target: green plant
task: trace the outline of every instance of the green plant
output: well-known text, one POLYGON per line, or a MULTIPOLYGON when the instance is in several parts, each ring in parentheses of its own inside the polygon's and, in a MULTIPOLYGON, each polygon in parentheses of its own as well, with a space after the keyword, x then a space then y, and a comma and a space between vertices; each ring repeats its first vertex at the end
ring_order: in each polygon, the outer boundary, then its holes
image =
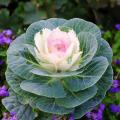
POLYGON ((77 18, 69 20, 53 18, 52 19, 44 20, 36 22, 29 26, 26 32, 17 38, 10 46, 7 53, 7 61, 8 65, 6 73, 6 80, 10 87, 10 96, 3 99, 3 103, 6 108, 10 111, 15 111, 19 120, 24 120, 26 119, 31 120, 35 119, 38 110, 44 112, 49 115, 55 114, 59 116, 63 116, 67 114, 73 113, 75 119, 81 118, 86 113, 92 109, 101 102, 101 101, 105 96, 106 92, 112 84, 113 74, 111 65, 112 59, 112 51, 108 43, 101 37, 101 33, 98 27, 92 23, 77 18), (38 63, 34 49, 35 45, 34 40, 34 35, 38 32, 43 30, 43 28, 53 29, 58 27, 67 32, 66 30, 73 29, 76 33, 80 43, 80 49, 83 53, 82 54, 82 58, 79 64, 79 69, 72 71, 63 71, 51 72, 41 68, 40 64, 38 63))

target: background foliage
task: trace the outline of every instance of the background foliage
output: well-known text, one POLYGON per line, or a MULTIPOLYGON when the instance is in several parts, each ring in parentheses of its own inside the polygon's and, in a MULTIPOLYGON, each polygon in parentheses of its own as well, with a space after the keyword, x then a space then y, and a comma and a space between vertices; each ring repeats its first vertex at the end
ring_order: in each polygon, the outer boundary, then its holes
MULTIPOLYGON (((29 24, 42 19, 46 19, 52 17, 58 17, 68 19, 76 17, 85 19, 95 23, 100 27, 103 34, 103 37, 108 41, 111 46, 113 50, 114 55, 113 58, 114 78, 120 80, 120 64, 116 64, 116 60, 120 60, 120 31, 115 28, 115 24, 120 23, 120 13, 119 15, 120 7, 120 0, 0 0, 0 30, 1 32, 6 29, 11 29, 13 32, 12 39, 16 38, 16 36, 17 36, 25 31, 29 24)), ((104 119, 107 120, 119 120, 120 114, 120 112, 114 113, 111 112, 108 105, 113 104, 120 105, 120 92, 114 93, 109 93, 109 91, 106 97, 103 101, 103 102, 106 106, 106 108, 104 112, 104 119)), ((1 60, 5 61, 0 65, 0 86, 5 85, 3 84, 7 85, 5 81, 6 60, 6 52, 9 45, 0 45, 0 60, 1 60)), ((6 111, 1 102, 0 105, 0 119, 2 118, 2 114, 6 111)), ((87 118, 82 118, 85 119, 87 118)))

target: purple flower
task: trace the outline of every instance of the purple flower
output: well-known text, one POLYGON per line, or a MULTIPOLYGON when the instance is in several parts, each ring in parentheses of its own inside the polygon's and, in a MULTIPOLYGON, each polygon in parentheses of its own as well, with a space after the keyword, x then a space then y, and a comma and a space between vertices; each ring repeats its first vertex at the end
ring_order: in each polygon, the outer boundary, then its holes
POLYGON ((53 119, 54 120, 58 120, 56 116, 54 114, 53 119))
POLYGON ((16 113, 14 112, 10 112, 12 113, 4 113, 3 116, 2 120, 17 120, 16 113))
POLYGON ((120 92, 120 80, 114 80, 113 83, 112 87, 109 89, 109 92, 114 93, 120 92))
POLYGON ((2 120, 17 120, 16 114, 15 111, 13 115, 13 112, 9 113, 4 113, 3 116, 2 120))
POLYGON ((4 30, 4 31, 0 33, 0 45, 9 44, 12 42, 12 34, 13 34, 11 30, 7 29, 9 30, 4 30))
POLYGON ((5 41, 4 38, 5 38, 3 34, 1 32, 0 34, 0 45, 4 45, 5 44, 4 41, 5 41))
POLYGON ((115 60, 115 64, 118 65, 120 65, 120 59, 116 59, 118 60, 115 60))
POLYGON ((8 97, 9 95, 9 93, 6 87, 7 86, 3 86, 1 87, 0 88, 0 96, 3 97, 8 97))
POLYGON ((99 109, 103 111, 104 111, 105 107, 105 105, 101 103, 99 106, 99 109))
POLYGON ((120 24, 116 24, 115 27, 117 30, 120 30, 120 24))
POLYGON ((74 115, 73 117, 72 113, 68 120, 74 120, 74 115))
POLYGON ((13 111, 11 112, 10 113, 11 116, 15 116, 16 114, 17 113, 13 111))
POLYGON ((5 41, 6 44, 10 44, 12 41, 12 39, 10 38, 6 38, 5 41))
POLYGON ((112 105, 109 106, 111 112, 116 113, 120 113, 120 106, 112 104, 112 105))
POLYGON ((11 36, 13 34, 12 30, 8 29, 7 29, 3 31, 3 35, 4 34, 8 36, 11 36))
POLYGON ((0 66, 5 62, 2 60, 0 60, 0 66))
POLYGON ((10 112, 10 116, 11 116, 9 120, 17 120, 16 113, 17 112, 10 112))
POLYGON ((104 104, 100 104, 98 108, 94 108, 92 111, 87 113, 86 116, 88 119, 95 120, 102 120, 103 118, 103 112, 105 108, 105 105, 104 104))

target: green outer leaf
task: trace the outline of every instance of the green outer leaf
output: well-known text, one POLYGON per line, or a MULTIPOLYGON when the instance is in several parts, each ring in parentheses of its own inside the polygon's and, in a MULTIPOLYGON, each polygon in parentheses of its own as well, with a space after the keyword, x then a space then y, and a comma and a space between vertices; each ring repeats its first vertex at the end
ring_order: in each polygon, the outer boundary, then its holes
POLYGON ((25 91, 24 91, 20 88, 20 84, 24 79, 14 74, 14 72, 12 72, 8 67, 5 74, 6 74, 6 80, 9 85, 14 92, 21 96, 22 96, 23 100, 24 105, 25 104, 28 104, 29 102, 29 100, 31 96, 31 94, 25 91))
POLYGON ((52 99, 40 97, 36 97, 35 99, 35 97, 31 99, 30 105, 34 108, 34 107, 40 109, 42 111, 49 113, 61 115, 72 113, 74 110, 73 108, 70 109, 62 107, 62 106, 57 105, 57 103, 56 103, 54 98, 52 99))
POLYGON ((82 68, 83 67, 91 61, 97 50, 98 46, 97 40, 96 40, 95 36, 88 32, 81 32, 78 34, 78 38, 80 42, 80 49, 83 53, 82 54, 82 60, 80 62, 80 66, 78 67, 82 68))
POLYGON ((51 18, 47 20, 46 21, 50 23, 56 27, 63 25, 67 20, 60 18, 51 18))
POLYGON ((113 53, 111 48, 107 41, 103 39, 101 39, 100 48, 100 49, 96 54, 96 56, 105 56, 108 60, 110 64, 112 61, 112 59, 113 53))
POLYGON ((2 98, 2 103, 6 108, 8 111, 12 112, 16 112, 17 119, 20 120, 34 120, 36 116, 36 113, 33 112, 33 110, 28 104, 26 105, 21 104, 14 92, 10 92, 10 96, 3 99, 2 98))
POLYGON ((86 21, 82 19, 76 18, 74 18, 69 20, 64 24, 62 25, 65 26, 73 28, 73 30, 75 30, 77 34, 81 32, 89 32, 95 36, 98 41, 98 44, 101 38, 101 32, 99 28, 94 24, 90 22, 86 21))
POLYGON ((73 108, 77 106, 82 104, 96 95, 97 91, 97 90, 96 86, 94 86, 85 90, 74 93, 72 92, 68 92, 67 96, 64 98, 60 98, 55 100, 58 105, 68 108, 73 108))
POLYGON ((113 71, 111 66, 110 65, 107 69, 107 70, 103 76, 102 77, 97 84, 98 90, 97 95, 83 104, 77 107, 76 108, 74 114, 75 119, 78 119, 85 115, 87 112, 91 111, 94 107, 100 103, 101 103, 102 99, 104 98, 107 91, 110 87, 112 85, 113 75, 113 71))
POLYGON ((42 80, 44 79, 40 80, 26 80, 22 82, 21 81, 20 87, 24 90, 28 92, 33 93, 37 95, 43 96, 51 98, 62 98, 66 96, 66 92, 65 92, 63 87, 62 84, 59 79, 54 78, 50 78, 50 79, 48 82, 46 79, 42 80))
MULTIPOLYGON (((8 66, 11 70, 15 72, 15 74, 16 74, 23 77, 24 79, 26 78, 30 79, 32 76, 32 72, 31 74, 27 71, 29 71, 34 68, 33 67, 34 65, 29 63, 29 62, 27 62, 25 58, 22 57, 24 56, 20 56, 20 52, 24 50, 25 48, 26 50, 26 45, 23 44, 25 40, 25 34, 24 34, 20 36, 13 41, 9 48, 7 52, 7 60, 8 66)), ((29 61, 31 62, 33 61, 29 61)))
MULTIPOLYGON (((8 68, 6 74, 6 79, 11 88, 19 95, 17 96, 23 96, 18 98, 22 104, 27 104, 29 103, 32 107, 40 109, 41 111, 50 113, 63 115, 64 114, 68 114, 72 112, 73 112, 74 109, 68 109, 61 106, 59 106, 55 103, 55 99, 48 98, 36 95, 25 91, 20 88, 20 84, 23 80, 23 78, 18 76, 8 68), (51 106, 50 108, 48 107, 51 106), (57 111, 56 109, 57 107, 57 111)), ((38 79, 36 76, 36 80, 39 80, 39 76, 38 79)))
POLYGON ((66 78, 64 81, 68 87, 71 91, 76 91, 83 90, 92 86, 100 79, 105 72, 109 64, 106 58, 101 56, 99 57, 97 57, 92 60, 87 66, 83 68, 83 72, 78 75, 71 77, 66 78))
POLYGON ((80 73, 82 72, 80 71, 67 72, 55 73, 48 73, 39 69, 40 68, 35 68, 30 71, 30 72, 36 75, 49 77, 62 78, 64 78, 74 76, 79 74, 80 73))

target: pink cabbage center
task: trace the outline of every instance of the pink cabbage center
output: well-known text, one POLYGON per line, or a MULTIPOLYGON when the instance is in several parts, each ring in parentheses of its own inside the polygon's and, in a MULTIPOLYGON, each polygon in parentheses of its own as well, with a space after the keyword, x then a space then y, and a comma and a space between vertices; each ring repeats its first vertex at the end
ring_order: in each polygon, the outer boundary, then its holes
POLYGON ((47 40, 47 44, 50 55, 51 54, 55 55, 59 57, 65 56, 68 49, 70 45, 69 35, 68 37, 67 33, 60 31, 53 31, 50 35, 47 40))

